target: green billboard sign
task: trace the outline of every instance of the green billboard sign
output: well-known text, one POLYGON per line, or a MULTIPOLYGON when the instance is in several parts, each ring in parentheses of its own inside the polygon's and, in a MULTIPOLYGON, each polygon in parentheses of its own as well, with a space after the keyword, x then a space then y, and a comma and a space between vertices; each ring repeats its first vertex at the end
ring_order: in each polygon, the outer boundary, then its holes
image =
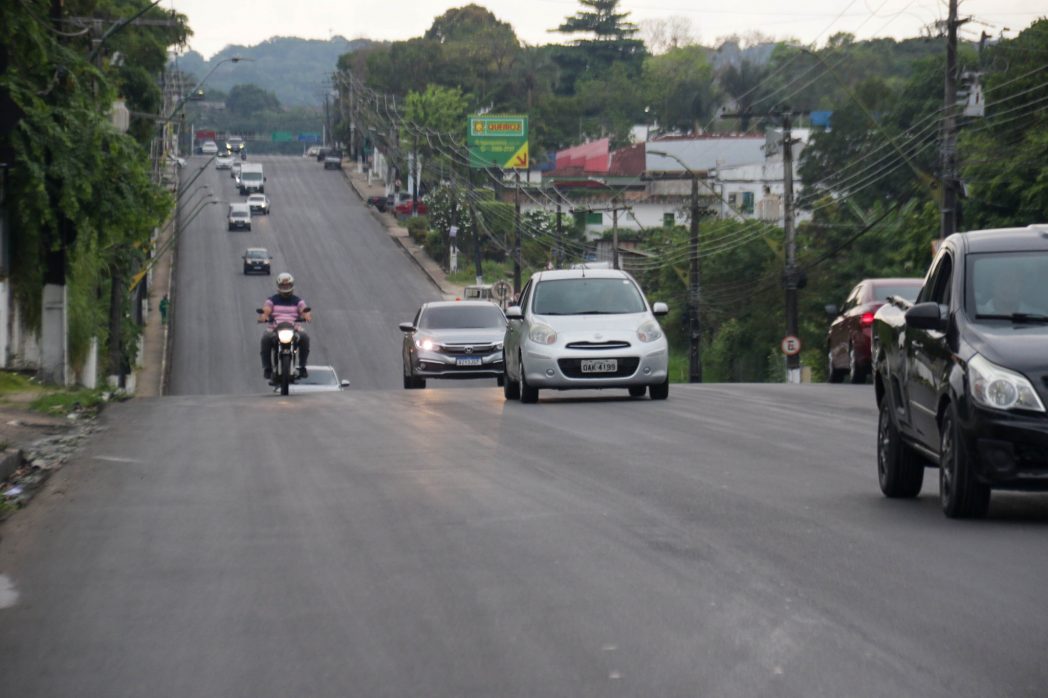
POLYGON ((289 131, 276 131, 271 133, 271 140, 274 142, 289 142, 293 140, 293 134, 289 131))
POLYGON ((471 115, 468 119, 467 143, 470 159, 470 167, 479 168, 498 167, 504 169, 528 169, 528 115, 471 115))

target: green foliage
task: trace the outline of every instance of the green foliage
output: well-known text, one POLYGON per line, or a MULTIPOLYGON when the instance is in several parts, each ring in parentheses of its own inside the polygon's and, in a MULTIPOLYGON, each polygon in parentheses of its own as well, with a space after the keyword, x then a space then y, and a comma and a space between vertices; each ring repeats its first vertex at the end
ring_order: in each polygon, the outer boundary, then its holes
POLYGON ((706 49, 700 46, 685 46, 671 49, 660 55, 648 57, 644 63, 644 82, 648 89, 648 101, 654 108, 653 116, 665 129, 686 132, 698 132, 714 113, 718 105, 717 96, 712 68, 706 59, 706 49))
POLYGON ((67 390, 49 391, 32 401, 30 408, 35 411, 46 414, 66 414, 78 411, 97 411, 105 402, 104 391, 97 389, 79 389, 77 390, 67 390))
POLYGON ((423 245, 424 249, 431 258, 435 260, 441 261, 445 259, 447 253, 447 249, 444 237, 439 231, 430 230, 426 233, 423 245))
POLYGON ((406 225, 410 236, 413 241, 419 244, 423 243, 430 229, 428 220, 426 216, 415 216, 407 218, 406 225))
POLYGON ((268 110, 273 111, 279 110, 281 106, 275 94, 266 91, 256 85, 250 84, 238 84, 231 89, 225 101, 227 110, 235 116, 240 118, 268 110))

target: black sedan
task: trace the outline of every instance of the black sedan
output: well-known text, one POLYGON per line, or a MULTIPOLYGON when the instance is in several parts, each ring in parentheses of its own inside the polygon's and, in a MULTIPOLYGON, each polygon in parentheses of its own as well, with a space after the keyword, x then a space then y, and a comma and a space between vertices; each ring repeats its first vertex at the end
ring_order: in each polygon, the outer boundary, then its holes
POLYGON ((271 274, 271 266, 272 258, 267 249, 259 247, 247 248, 242 258, 243 262, 243 274, 255 273, 271 274))
POLYGON ((487 301, 442 301, 426 303, 420 307, 413 322, 399 324, 404 336, 402 352, 404 389, 426 388, 426 378, 462 379, 473 378, 496 378, 498 385, 502 386, 504 373, 503 340, 507 322, 505 316, 499 307, 487 301))

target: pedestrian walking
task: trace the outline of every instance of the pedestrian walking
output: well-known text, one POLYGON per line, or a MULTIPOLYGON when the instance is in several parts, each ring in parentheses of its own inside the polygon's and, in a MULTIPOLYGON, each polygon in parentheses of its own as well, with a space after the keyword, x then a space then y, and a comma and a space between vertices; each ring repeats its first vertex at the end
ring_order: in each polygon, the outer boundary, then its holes
POLYGON ((165 294, 159 303, 159 310, 162 324, 165 325, 167 324, 170 302, 167 294, 165 294))

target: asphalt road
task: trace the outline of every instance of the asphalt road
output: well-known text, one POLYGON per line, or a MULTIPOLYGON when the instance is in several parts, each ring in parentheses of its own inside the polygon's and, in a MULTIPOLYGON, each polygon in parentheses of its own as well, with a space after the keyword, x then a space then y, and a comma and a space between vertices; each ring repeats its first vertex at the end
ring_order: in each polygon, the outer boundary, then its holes
MULTIPOLYGON (((624 392, 542 393, 539 404, 505 403, 499 389, 403 391, 399 385, 395 303, 411 307, 418 298, 376 299, 365 282, 347 302, 321 293, 319 308, 341 308, 346 328, 322 330, 347 341, 372 328, 392 335, 393 376, 386 376, 386 357, 371 356, 384 374, 366 377, 366 359, 344 359, 355 388, 341 393, 280 397, 258 390, 253 370, 239 370, 242 356, 176 357, 177 366, 213 371, 214 383, 179 383, 183 395, 114 405, 103 416, 107 429, 30 504, 0 527, 0 686, 10 696, 390 696, 462 697, 1045 696, 1048 677, 1045 655, 1048 496, 995 493, 987 521, 950 521, 940 513, 933 470, 916 501, 887 501, 877 489, 874 454, 876 415, 869 385, 673 385, 667 402, 626 399, 624 392)), ((360 204, 345 198, 339 213, 312 212, 330 231, 259 230, 308 276, 357 253, 348 236, 392 266, 407 259, 362 220, 360 204), (307 234, 329 254, 309 253, 307 234)), ((251 300, 268 281, 239 278, 236 262, 203 253, 215 297, 200 318, 230 315, 230 329, 211 321, 190 350, 254 335, 251 300)), ((379 288, 429 292, 423 279, 387 279, 359 258, 359 274, 379 288)), ((337 174, 326 180, 302 163, 300 190, 337 195, 337 174)), ((257 233, 227 233, 217 219, 208 234, 218 250, 257 233)), ((298 172, 297 162, 276 162, 272 172, 298 172)), ((335 343, 331 363, 355 354, 335 343)), ((273 227, 280 222, 275 185, 273 227)))
MULTIPOLYGON (((246 394, 266 391, 259 355, 260 326, 256 324, 254 311, 275 291, 275 275, 286 270, 296 278, 296 292, 314 309, 314 322, 306 328, 311 338, 310 363, 330 364, 357 389, 402 389, 399 322, 410 321, 422 302, 440 299, 439 291, 393 241, 338 171, 326 170, 312 158, 258 156, 250 160, 264 165, 272 214, 253 216, 251 231, 227 231, 225 205, 206 206, 180 235, 175 283, 174 334, 169 394, 246 394), (242 274, 241 254, 250 246, 266 247, 274 257, 271 276, 242 274)), ((192 187, 207 184, 218 199, 235 202, 247 200, 238 194, 229 172, 208 167, 192 187)), ((186 171, 195 173, 204 156, 191 157, 186 171)))

